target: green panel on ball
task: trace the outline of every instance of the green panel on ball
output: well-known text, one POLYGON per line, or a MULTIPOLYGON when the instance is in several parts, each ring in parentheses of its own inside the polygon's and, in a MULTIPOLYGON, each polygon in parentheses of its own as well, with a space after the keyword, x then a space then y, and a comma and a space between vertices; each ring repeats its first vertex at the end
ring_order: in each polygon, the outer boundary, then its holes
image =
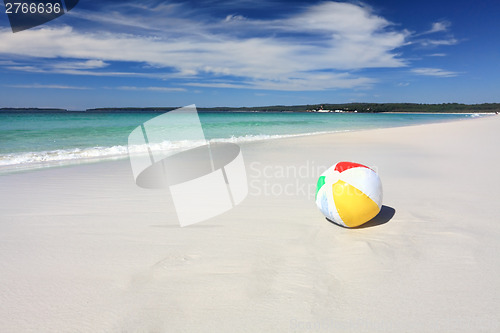
POLYGON ((320 176, 317 183, 317 187, 316 191, 315 198, 317 198, 318 191, 319 191, 321 187, 325 184, 325 176, 320 176))

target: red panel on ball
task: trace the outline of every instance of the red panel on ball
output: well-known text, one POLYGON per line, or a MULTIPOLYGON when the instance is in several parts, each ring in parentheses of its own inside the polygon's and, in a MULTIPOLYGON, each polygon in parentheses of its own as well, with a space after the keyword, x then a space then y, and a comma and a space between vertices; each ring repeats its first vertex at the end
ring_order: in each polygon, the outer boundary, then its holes
POLYGON ((358 163, 350 162, 340 162, 338 163, 337 163, 334 170, 340 172, 340 173, 346 170, 357 167, 362 167, 370 169, 370 168, 364 165, 358 163))

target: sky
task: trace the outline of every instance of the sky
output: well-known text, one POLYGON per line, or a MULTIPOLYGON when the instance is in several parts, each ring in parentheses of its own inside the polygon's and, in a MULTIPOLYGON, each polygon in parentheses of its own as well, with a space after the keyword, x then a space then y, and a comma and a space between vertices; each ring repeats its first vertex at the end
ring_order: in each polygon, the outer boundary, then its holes
POLYGON ((201 107, 286 105, 363 102, 383 103, 398 102, 421 103, 484 103, 500 102, 500 22, 500 1, 432 0, 407 1, 395 0, 340 1, 240 0, 216 1, 146 1, 80 0, 77 6, 62 16, 38 27, 14 33, 10 27, 4 4, 0 4, 0 107, 56 107, 77 110, 98 107, 141 107, 197 105, 201 107))

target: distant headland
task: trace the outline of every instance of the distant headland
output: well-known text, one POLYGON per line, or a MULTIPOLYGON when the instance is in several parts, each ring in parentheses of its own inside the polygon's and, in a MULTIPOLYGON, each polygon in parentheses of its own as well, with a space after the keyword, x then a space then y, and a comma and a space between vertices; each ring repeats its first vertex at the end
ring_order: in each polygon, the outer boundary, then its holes
POLYGON ((69 111, 67 109, 57 108, 15 108, 3 107, 5 108, 0 108, 0 112, 48 112, 65 112, 69 111))
MULTIPOLYGON (((368 113, 399 112, 404 113, 500 113, 500 103, 466 104, 453 103, 431 104, 405 103, 360 103, 326 104, 298 105, 288 106, 284 105, 249 107, 197 107, 198 112, 332 112, 343 113, 345 112, 368 113)), ((99 113, 126 112, 153 112, 164 113, 180 107, 106 107, 81 110, 84 112, 99 113)), ((65 109, 52 108, 0 108, 0 112, 76 112, 65 109)))

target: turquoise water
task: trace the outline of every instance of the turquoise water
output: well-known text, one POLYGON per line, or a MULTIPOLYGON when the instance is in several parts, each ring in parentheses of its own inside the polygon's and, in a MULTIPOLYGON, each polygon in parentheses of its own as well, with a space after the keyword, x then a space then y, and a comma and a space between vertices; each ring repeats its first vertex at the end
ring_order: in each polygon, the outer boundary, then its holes
MULTIPOLYGON (((96 160, 127 157, 128 151, 127 146, 128 136, 132 130, 146 121, 158 116, 160 113, 132 112, 115 113, 53 112, 26 113, 22 112, 0 112, 0 170, 24 169, 32 167, 49 166, 59 163, 79 163, 86 160, 96 160)), ((372 114, 350 113, 253 113, 231 112, 212 112, 198 114, 206 138, 239 142, 271 139, 296 135, 413 125, 462 119, 478 115, 462 114, 372 114)), ((166 147, 176 147, 189 146, 191 142, 187 141, 178 142, 166 147)), ((167 131, 178 131, 180 124, 173 124, 167 131)))

